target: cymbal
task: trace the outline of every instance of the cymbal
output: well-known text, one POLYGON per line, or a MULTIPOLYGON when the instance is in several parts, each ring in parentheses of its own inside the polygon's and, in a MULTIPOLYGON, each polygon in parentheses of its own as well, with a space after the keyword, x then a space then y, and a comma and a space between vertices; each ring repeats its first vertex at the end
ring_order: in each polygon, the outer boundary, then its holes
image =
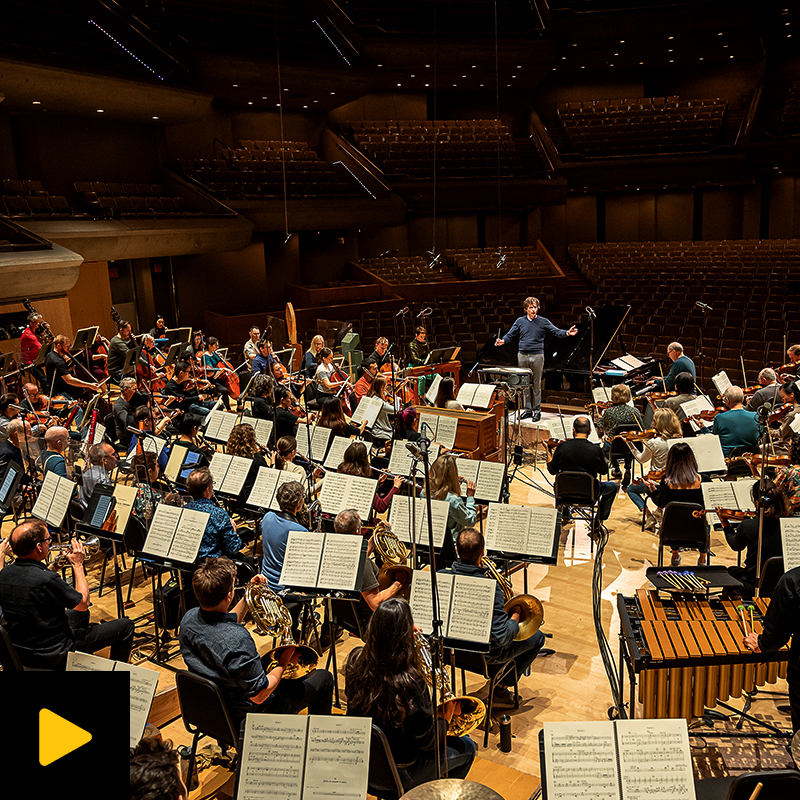
POLYGON ((475 782, 459 779, 441 779, 422 784, 405 793, 403 797, 412 800, 503 800, 501 795, 488 787, 475 782))
POLYGON ((794 735, 791 741, 791 753, 794 760, 796 764, 800 764, 800 730, 794 734, 794 735))

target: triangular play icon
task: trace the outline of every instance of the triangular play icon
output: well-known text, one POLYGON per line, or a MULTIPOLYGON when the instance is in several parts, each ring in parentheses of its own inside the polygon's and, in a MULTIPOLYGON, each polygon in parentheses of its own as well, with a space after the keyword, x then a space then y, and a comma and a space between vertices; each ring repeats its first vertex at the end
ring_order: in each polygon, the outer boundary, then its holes
POLYGON ((45 708, 41 708, 39 714, 39 761, 42 766, 46 766, 50 764, 91 741, 93 737, 90 733, 57 714, 45 708))

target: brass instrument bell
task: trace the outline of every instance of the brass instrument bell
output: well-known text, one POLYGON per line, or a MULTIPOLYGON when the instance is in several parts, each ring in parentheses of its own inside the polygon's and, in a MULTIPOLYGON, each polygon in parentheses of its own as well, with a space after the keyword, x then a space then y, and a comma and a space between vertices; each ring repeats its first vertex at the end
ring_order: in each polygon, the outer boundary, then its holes
POLYGON ((413 568, 408 565, 409 551, 393 532, 387 522, 379 521, 376 525, 372 536, 375 548, 383 562, 378 577, 379 587, 382 591, 391 586, 394 581, 398 581, 404 584, 403 588, 398 594, 406 600, 410 598, 411 583, 413 568))
POLYGON ((489 575, 497 581, 504 594, 504 608, 508 614, 514 606, 519 606, 521 610, 519 624, 519 631, 513 641, 522 641, 529 638, 538 631, 544 620, 543 605, 539 599, 529 594, 514 595, 513 585, 509 579, 502 575, 493 561, 484 555, 478 563, 486 568, 489 575))
MULTIPOLYGON (((48 552, 47 565, 59 569, 66 568, 70 563, 68 557, 73 552, 72 545, 72 541, 61 544, 51 545, 48 552)), ((82 540, 85 552, 85 558, 89 558, 96 554, 100 548, 100 542, 98 537, 91 535, 82 540)))

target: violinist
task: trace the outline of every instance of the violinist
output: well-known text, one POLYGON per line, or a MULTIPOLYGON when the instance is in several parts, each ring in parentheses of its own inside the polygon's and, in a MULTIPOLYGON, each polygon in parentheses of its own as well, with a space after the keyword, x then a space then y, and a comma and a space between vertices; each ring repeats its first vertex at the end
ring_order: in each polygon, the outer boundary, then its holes
POLYGON ((290 410, 296 401, 295 401, 291 392, 284 386, 278 386, 275 390, 275 399, 276 403, 274 416, 276 425, 276 430, 274 436, 279 439, 285 437, 297 437, 298 417, 290 410))
POLYGON ((108 350, 107 367, 111 380, 118 384, 120 382, 128 351, 136 345, 132 336, 132 328, 129 322, 121 319, 117 324, 117 335, 113 337, 110 342, 108 350))
POLYGON ((203 417, 207 415, 214 404, 208 399, 208 395, 199 393, 195 387, 190 374, 190 365, 185 362, 180 362, 175 365, 175 370, 173 376, 166 384, 163 391, 163 395, 179 398, 179 407, 185 412, 190 412, 203 417))
POLYGON ((793 434, 789 450, 791 466, 777 467, 774 482, 785 493, 789 501, 791 516, 800 516, 800 434, 793 434))
POLYGON ((336 367, 333 362, 333 354, 330 348, 323 347, 317 355, 318 364, 314 379, 317 393, 322 396, 320 400, 336 395, 343 382, 335 379, 336 367))
POLYGON ((759 432, 757 418, 754 413, 746 410, 743 405, 744 397, 743 391, 740 387, 732 386, 725 391, 723 398, 727 410, 716 415, 711 428, 702 428, 700 434, 709 433, 719 436, 721 446, 725 457, 729 457, 731 451, 737 448, 746 448, 748 452, 754 452, 758 446, 759 432))
POLYGON ((32 375, 41 385, 45 385, 45 373, 39 366, 34 364, 40 352, 42 345, 38 334, 49 328, 41 315, 35 312, 28 314, 28 324, 21 334, 21 357, 22 369, 32 375))
POLYGON ((366 426, 366 418, 362 423, 360 427, 346 420, 340 398, 328 397, 322 402, 318 424, 321 427, 330 428, 335 436, 351 437, 355 435, 359 436, 362 435, 366 426))
POLYGON ((248 366, 252 367, 252 362, 259 354, 259 349, 258 344, 261 333, 259 326, 251 326, 249 333, 249 338, 243 347, 243 352, 247 360, 248 366))
POLYGON ((778 404, 779 392, 779 385, 776 372, 770 368, 763 368, 758 376, 758 382, 761 388, 755 391, 749 399, 746 405, 746 410, 755 412, 766 402, 771 403, 773 408, 778 404))
MULTIPOLYGON (((219 349, 219 340, 215 337, 209 337, 207 340, 207 348, 202 357, 202 365, 207 376, 209 372, 217 372, 225 368, 224 361, 217 352, 219 349)), ((215 379, 213 375, 207 379, 213 383, 222 398, 226 410, 230 411, 230 403, 228 387, 223 375, 215 379)))
POLYGON ((795 380, 785 382, 779 389, 779 392, 782 404, 789 410, 778 418, 782 419, 774 446, 776 452, 788 453, 790 449, 793 436, 795 432, 791 429, 791 424, 800 410, 800 391, 795 380))
POLYGON ((687 372, 691 373, 693 382, 696 381, 696 371, 695 366, 691 359, 685 355, 683 346, 678 342, 671 342, 667 348, 667 355, 672 364, 664 380, 652 378, 646 382, 653 385, 653 390, 660 392, 673 390, 677 376, 682 372, 687 372))
POLYGON ((8 393, 0 396, 0 442, 8 440, 8 427, 11 421, 19 416, 19 410, 13 407, 19 404, 19 399, 17 395, 12 393, 8 393))
POLYGON ((798 369, 800 366, 800 345, 792 345, 787 349, 788 363, 780 367, 780 379, 784 381, 792 379, 793 381, 797 375, 798 369))
POLYGON ((375 446, 383 446, 392 439, 392 425, 389 419, 389 415, 394 415, 398 409, 392 402, 387 378, 379 374, 373 381, 366 397, 375 397, 382 401, 381 408, 372 427, 372 436, 375 446))
POLYGON ((310 343, 309 349, 305 352, 301 366, 301 371, 309 378, 314 378, 317 367, 317 356, 319 352, 325 345, 324 337, 318 334, 313 337, 310 343))
MULTIPOLYGON (((759 517, 746 518, 735 527, 725 509, 717 508, 716 512, 723 524, 723 530, 727 542, 731 549, 737 552, 745 550, 744 566, 728 566, 728 573, 743 583, 744 589, 743 596, 752 597, 757 585, 760 571, 757 567, 759 531, 759 517)), ((770 480, 763 479, 752 484, 751 495, 756 511, 763 507, 764 513, 761 548, 761 569, 769 557, 783 556, 780 519, 789 515, 789 503, 785 493, 770 480)))
POLYGON ((166 335, 167 327, 163 316, 159 314, 155 317, 154 327, 149 331, 149 335, 154 339, 154 343, 159 347, 165 344, 169 341, 166 335))
POLYGON ((154 359, 154 353, 156 349, 155 339, 149 334, 145 334, 143 338, 143 342, 137 367, 137 378, 144 384, 144 388, 150 392, 157 392, 161 390, 166 382, 166 371, 160 370, 157 363, 154 359))
POLYGON ((354 392, 355 396, 358 401, 367 394, 374 379, 378 373, 378 367, 377 362, 371 361, 366 364, 362 375, 357 381, 354 386, 354 392))
POLYGON ((259 374, 254 377, 250 386, 250 394, 247 396, 251 403, 251 412, 253 417, 269 420, 273 419, 274 394, 275 384, 273 379, 267 375, 259 374))
POLYGON ((371 465, 367 448, 363 442, 353 441, 345 451, 342 462, 337 467, 337 473, 352 475, 365 478, 378 478, 379 490, 375 495, 373 505, 373 515, 383 513, 389 509, 392 498, 401 488, 404 480, 402 476, 394 476, 391 487, 386 493, 380 486, 388 481, 388 476, 383 472, 374 473, 371 465))
MULTIPOLYGON (((138 428, 141 434, 129 434, 130 440, 127 449, 127 457, 128 463, 132 463, 132 459, 140 449, 140 438, 142 441, 146 438, 145 434, 150 433, 159 434, 159 430, 153 431, 153 415, 151 410, 147 405, 143 405, 136 408, 133 415, 134 423, 132 427, 138 428)), ((169 454, 169 448, 164 446, 158 456, 158 462, 162 471, 166 466, 169 454)))
POLYGON ((210 458, 211 452, 208 446, 201 446, 198 440, 198 435, 202 422, 202 418, 194 414, 191 413, 182 415, 177 421, 178 437, 175 441, 197 455, 198 459, 196 466, 208 466, 210 463, 210 458))
MULTIPOLYGON (((98 383, 89 383, 74 377, 66 360, 70 357, 71 340, 63 335, 57 335, 53 341, 53 348, 45 359, 46 385, 52 388, 51 399, 60 396, 69 401, 75 399, 73 394, 76 389, 89 389, 95 392, 102 391, 102 386, 98 383)), ((82 420, 83 412, 79 410, 74 422, 79 426, 82 420)))
MULTIPOLYGON (((639 451, 632 440, 627 442, 633 457, 641 464, 650 463, 651 471, 657 472, 664 470, 666 463, 669 446, 667 441, 682 437, 681 425, 674 411, 667 408, 658 408, 654 415, 654 429, 657 436, 642 441, 643 449, 639 451)), ((626 491, 628 496, 641 512, 646 509, 646 498, 650 493, 650 489, 646 483, 642 482, 637 484, 629 484, 626 491)), ((646 513, 647 517, 645 524, 645 530, 654 530, 657 520, 656 516, 647 509, 646 513)))
POLYGON ((186 361, 193 362, 198 366, 201 362, 202 355, 205 349, 205 337, 202 330, 194 330, 191 341, 184 351, 186 361))
POLYGON ((668 397, 662 401, 660 407, 670 409, 675 413, 679 421, 682 422, 686 419, 686 415, 680 405, 695 400, 696 396, 694 393, 695 383, 694 378, 690 372, 681 372, 676 376, 674 384, 674 389, 678 394, 668 397))
MULTIPOLYGON (((597 425, 598 430, 613 438, 621 426, 637 425, 640 430, 644 428, 642 416, 639 411, 629 404, 631 400, 630 388, 624 382, 613 386, 611 392, 611 406, 605 410, 597 425)), ((622 478, 622 484, 625 488, 630 482, 631 457, 627 452, 619 453, 617 448, 610 441, 606 441, 602 447, 612 465, 612 478, 622 478), (620 459, 625 465, 625 476, 621 474, 619 467, 620 459)))
POLYGON ((283 436, 278 439, 276 446, 274 465, 276 469, 294 474, 295 479, 305 489, 307 481, 307 476, 305 470, 299 465, 293 462, 297 452, 297 442, 295 436, 283 436))

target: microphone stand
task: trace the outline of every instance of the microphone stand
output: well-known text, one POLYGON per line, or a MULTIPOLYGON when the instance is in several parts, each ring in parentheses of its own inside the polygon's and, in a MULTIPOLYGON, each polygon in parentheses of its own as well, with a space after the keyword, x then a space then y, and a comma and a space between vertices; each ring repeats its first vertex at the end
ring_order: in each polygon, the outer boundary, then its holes
POLYGON ((704 385, 705 369, 704 335, 704 329, 707 322, 706 316, 709 309, 707 305, 704 305, 701 309, 701 320, 699 342, 699 349, 698 356, 700 363, 700 386, 704 385))

